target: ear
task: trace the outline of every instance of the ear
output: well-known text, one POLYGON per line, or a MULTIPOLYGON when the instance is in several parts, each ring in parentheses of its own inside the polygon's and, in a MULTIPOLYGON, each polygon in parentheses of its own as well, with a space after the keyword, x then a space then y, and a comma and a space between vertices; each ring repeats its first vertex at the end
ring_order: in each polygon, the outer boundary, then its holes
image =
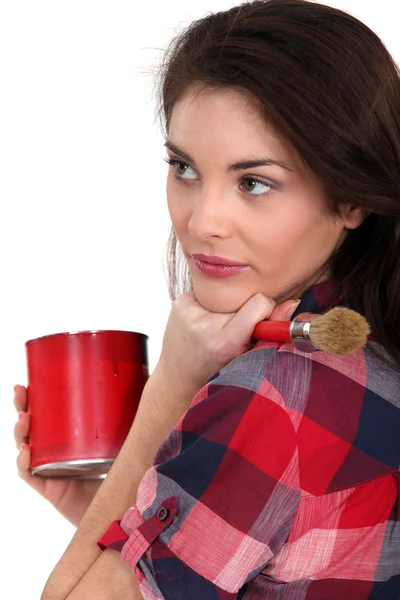
POLYGON ((370 213, 369 211, 361 207, 349 204, 342 204, 340 207, 340 214, 344 225, 346 229, 355 229, 359 227, 370 213))

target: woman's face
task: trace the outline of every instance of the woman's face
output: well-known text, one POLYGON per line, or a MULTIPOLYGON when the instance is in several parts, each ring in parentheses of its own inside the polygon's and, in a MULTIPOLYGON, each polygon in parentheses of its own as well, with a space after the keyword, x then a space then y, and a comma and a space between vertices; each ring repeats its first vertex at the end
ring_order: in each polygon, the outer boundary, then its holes
MULTIPOLYGON (((342 217, 329 214, 323 193, 312 174, 306 170, 294 153, 261 119, 257 110, 251 106, 245 96, 235 91, 206 89, 196 96, 191 89, 173 109, 166 144, 169 158, 177 162, 170 166, 167 183, 167 197, 172 223, 190 270, 194 291, 199 303, 212 312, 236 312, 254 293, 261 292, 280 302, 289 298, 298 298, 310 284, 304 282, 317 271, 343 239, 346 224, 342 217), (198 253, 226 258, 247 265, 246 269, 222 278, 200 271, 192 255, 198 253)), ((324 280, 320 273, 312 279, 312 284, 324 280)))

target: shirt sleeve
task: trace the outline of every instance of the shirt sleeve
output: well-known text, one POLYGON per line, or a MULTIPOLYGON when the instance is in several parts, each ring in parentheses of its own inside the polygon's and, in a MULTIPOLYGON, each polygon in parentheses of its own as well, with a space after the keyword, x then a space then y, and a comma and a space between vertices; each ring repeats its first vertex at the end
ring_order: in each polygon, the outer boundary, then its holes
MULTIPOLYGON (((122 557, 137 574, 144 599, 205 600, 242 598, 248 583, 263 570, 288 537, 299 503, 300 494, 298 456, 296 433, 283 398, 275 387, 262 375, 254 375, 241 368, 239 372, 219 375, 211 381, 197 394, 188 410, 160 448, 154 467, 147 472, 138 491, 137 505, 129 509, 114 531, 119 531, 119 544, 112 546, 121 551, 122 557)), ((113 542, 108 538, 102 547, 110 547, 113 542)))

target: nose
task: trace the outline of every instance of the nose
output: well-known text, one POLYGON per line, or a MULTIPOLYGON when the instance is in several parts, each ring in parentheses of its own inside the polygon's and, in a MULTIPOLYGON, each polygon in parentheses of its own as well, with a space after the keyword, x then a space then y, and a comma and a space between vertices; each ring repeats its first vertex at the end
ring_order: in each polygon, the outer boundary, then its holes
POLYGON ((204 189, 194 202, 188 224, 188 231, 195 237, 199 239, 205 239, 211 237, 225 238, 230 237, 232 230, 232 213, 233 207, 229 207, 229 198, 221 191, 204 189))

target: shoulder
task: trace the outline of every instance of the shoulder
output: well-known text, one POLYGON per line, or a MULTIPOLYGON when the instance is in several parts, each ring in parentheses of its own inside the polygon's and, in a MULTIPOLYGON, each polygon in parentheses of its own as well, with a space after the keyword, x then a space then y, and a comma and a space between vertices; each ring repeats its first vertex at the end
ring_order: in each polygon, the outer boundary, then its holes
POLYGON ((189 432, 225 445, 231 448, 235 445, 236 451, 241 452, 245 446, 251 442, 252 446, 265 445, 268 439, 270 444, 282 445, 283 440, 293 449, 295 445, 295 431, 283 396, 266 375, 266 366, 276 356, 276 348, 259 350, 251 350, 239 356, 214 375, 211 379, 198 393, 193 400, 189 409, 182 418, 179 428, 183 435, 189 432), (235 443, 240 441, 239 446, 235 443))
POLYGON ((217 389, 215 386, 240 387, 245 390, 272 396, 290 412, 301 413, 305 412, 310 396, 318 383, 319 389, 326 386, 331 394, 333 389, 344 384, 347 378, 345 366, 340 364, 340 357, 333 357, 324 352, 306 353, 298 351, 292 344, 280 344, 269 342, 260 342, 247 352, 237 357, 217 373, 213 377, 208 383, 208 387, 202 390, 203 397, 217 389))
POLYGON ((246 470, 267 473, 278 481, 288 466, 297 470, 296 432, 282 395, 266 377, 263 371, 266 363, 277 352, 274 348, 271 353, 250 351, 240 356, 218 372, 194 397, 189 408, 165 441, 156 457, 156 464, 168 461, 194 460, 197 455, 197 463, 203 466, 222 459, 232 464, 247 464, 246 470))
POLYGON ((400 460, 400 393, 400 374, 386 367, 363 348, 351 355, 341 356, 319 351, 312 353, 302 353, 289 343, 281 345, 263 342, 257 345, 250 351, 238 357, 223 369, 215 380, 237 385, 241 381, 245 387, 274 399, 286 411, 295 431, 298 450, 301 487, 307 494, 318 495, 351 487, 399 470, 400 460))

